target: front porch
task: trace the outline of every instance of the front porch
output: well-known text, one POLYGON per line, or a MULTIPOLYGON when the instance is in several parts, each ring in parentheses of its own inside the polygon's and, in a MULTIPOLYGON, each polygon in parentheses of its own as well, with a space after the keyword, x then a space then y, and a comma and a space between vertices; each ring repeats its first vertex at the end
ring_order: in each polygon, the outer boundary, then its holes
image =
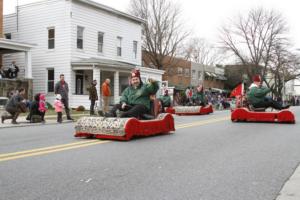
POLYGON ((16 65, 20 67, 20 71, 17 78, 11 79, 5 77, 1 77, 0 82, 0 96, 4 96, 7 97, 16 90, 21 87, 24 87, 26 90, 26 98, 32 99, 32 87, 33 89, 32 82, 32 65, 31 50, 35 45, 11 40, 7 39, 0 38, 0 54, 2 58, 2 62, 0 68, 0 69, 4 70, 13 62, 11 61, 16 61, 16 57, 17 58, 22 60, 17 60, 16 65), (19 54, 24 54, 20 57, 19 54))
MULTIPOLYGON (((72 62, 72 76, 71 80, 72 84, 71 89, 72 93, 70 97, 70 103, 71 107, 77 107, 81 105, 88 109, 90 105, 88 88, 90 87, 93 80, 97 80, 97 86, 96 86, 99 99, 97 103, 101 109, 102 105, 101 85, 108 77, 111 81, 110 87, 112 95, 110 99, 110 105, 112 105, 119 102, 121 94, 124 90, 129 84, 129 78, 131 70, 135 68, 136 66, 132 64, 111 60, 105 59, 87 59, 79 61, 75 62, 72 62)), ((139 67, 141 71, 141 77, 144 83, 150 77, 155 79, 161 81, 161 77, 164 72, 160 70, 149 69, 143 67, 139 67), (152 75, 148 73, 154 73, 152 75)))

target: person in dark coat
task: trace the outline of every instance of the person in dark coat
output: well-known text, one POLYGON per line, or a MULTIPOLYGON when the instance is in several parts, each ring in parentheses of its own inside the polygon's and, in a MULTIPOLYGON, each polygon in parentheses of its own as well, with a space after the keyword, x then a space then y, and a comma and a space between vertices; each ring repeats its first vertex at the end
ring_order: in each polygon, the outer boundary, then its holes
POLYGON ((24 88, 20 88, 17 94, 15 94, 10 98, 5 107, 5 110, 12 116, 6 116, 2 115, 1 117, 1 121, 3 124, 5 120, 8 119, 12 119, 11 123, 14 124, 18 124, 16 120, 21 112, 26 112, 26 103, 24 102, 24 98, 25 92, 26 92, 24 88))
POLYGON ((39 109, 40 93, 37 93, 34 97, 34 99, 31 104, 30 107, 29 113, 26 119, 27 121, 28 119, 31 123, 38 122, 42 121, 43 113, 40 112, 39 109), (37 120, 37 116, 40 116, 40 120, 37 120))
POLYGON ((88 91, 89 91, 89 100, 91 101, 90 108, 90 115, 95 115, 94 111, 95 103, 98 99, 97 90, 96 88, 97 82, 98 81, 94 80, 93 81, 91 84, 91 86, 88 91))
POLYGON ((55 88, 55 94, 60 94, 62 98, 61 100, 64 105, 66 114, 68 120, 73 120, 70 115, 69 102, 68 94, 69 90, 69 88, 67 82, 65 82, 64 75, 65 74, 61 74, 60 77, 60 81, 56 83, 55 88))

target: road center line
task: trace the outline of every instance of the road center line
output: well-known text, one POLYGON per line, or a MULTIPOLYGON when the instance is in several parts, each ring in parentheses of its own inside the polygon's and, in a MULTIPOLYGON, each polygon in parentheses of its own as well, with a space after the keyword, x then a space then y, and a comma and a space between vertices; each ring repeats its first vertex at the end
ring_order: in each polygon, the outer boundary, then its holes
MULTIPOLYGON (((62 151, 79 148, 85 147, 93 145, 107 143, 112 141, 106 140, 90 140, 86 141, 87 140, 83 141, 65 144, 46 147, 22 151, 9 153, 0 154, 0 162, 5 161, 34 156, 42 155, 62 151)), ((210 119, 199 121, 183 124, 176 126, 176 129, 179 129, 192 127, 204 125, 223 121, 228 120, 231 118, 229 117, 221 117, 223 118, 210 119)))

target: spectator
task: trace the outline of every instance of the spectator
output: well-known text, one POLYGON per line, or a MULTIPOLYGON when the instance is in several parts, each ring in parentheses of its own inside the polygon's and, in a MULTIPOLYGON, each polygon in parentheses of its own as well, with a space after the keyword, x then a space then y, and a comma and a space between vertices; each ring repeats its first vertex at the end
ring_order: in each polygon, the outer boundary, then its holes
POLYGON ((69 88, 67 82, 65 82, 64 75, 65 74, 61 74, 60 77, 60 81, 56 83, 55 88, 55 94, 60 94, 61 96, 61 102, 63 103, 67 117, 68 120, 73 120, 70 115, 69 102, 68 94, 69 90, 69 88))
POLYGON ((42 120, 42 114, 39 110, 39 108, 40 94, 38 93, 34 96, 34 100, 31 103, 30 107, 29 108, 29 114, 27 116, 26 120, 28 120, 31 122, 29 123, 34 123, 41 122, 42 120))
POLYGON ((12 96, 7 103, 6 107, 5 105, 5 109, 9 114, 10 112, 11 116, 6 116, 2 115, 1 118, 2 124, 7 119, 12 119, 11 123, 14 124, 18 124, 16 120, 21 112, 26 112, 26 106, 24 98, 25 93, 25 89, 24 88, 20 88, 18 91, 18 93, 12 96))
POLYGON ((6 76, 11 79, 16 78, 17 78, 19 70, 19 67, 17 66, 15 61, 12 61, 12 62, 8 69, 6 73, 6 76))
POLYGON ((94 111, 95 103, 98 99, 97 90, 96 88, 97 82, 96 80, 93 80, 91 84, 91 87, 88 89, 89 93, 89 100, 91 101, 90 108, 90 115, 95 115, 94 111))
POLYGON ((54 103, 55 111, 57 114, 57 121, 58 123, 62 123, 62 113, 63 107, 64 107, 62 102, 61 99, 62 98, 60 94, 57 94, 56 97, 56 99, 54 103))
POLYGON ((45 98, 45 94, 42 94, 42 92, 39 96, 39 110, 41 114, 41 119, 44 124, 45 122, 45 121, 44 117, 47 110, 46 100, 45 98))
POLYGON ((107 79, 103 82, 102 87, 102 91, 103 107, 103 112, 104 114, 107 113, 109 109, 109 105, 111 93, 110 86, 110 79, 107 79))

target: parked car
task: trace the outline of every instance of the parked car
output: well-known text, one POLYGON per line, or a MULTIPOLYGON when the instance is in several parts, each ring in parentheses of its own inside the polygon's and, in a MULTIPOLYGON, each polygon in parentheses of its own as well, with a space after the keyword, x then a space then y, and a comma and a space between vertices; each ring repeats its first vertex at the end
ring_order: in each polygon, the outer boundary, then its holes
POLYGON ((8 98, 6 97, 0 97, 0 109, 4 109, 4 108, 8 101, 8 98))

